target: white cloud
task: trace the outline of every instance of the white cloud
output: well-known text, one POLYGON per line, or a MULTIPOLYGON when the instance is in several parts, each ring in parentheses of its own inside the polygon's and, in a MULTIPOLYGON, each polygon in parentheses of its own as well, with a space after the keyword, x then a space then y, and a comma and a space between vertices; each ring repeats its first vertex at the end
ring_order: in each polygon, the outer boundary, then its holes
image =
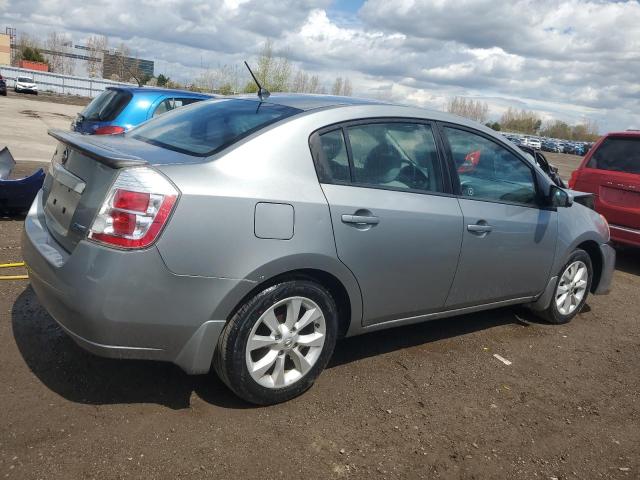
POLYGON ((142 57, 153 58, 174 77, 193 75, 202 65, 241 64, 242 59, 251 59, 268 37, 300 67, 318 75, 328 85, 337 75, 350 76, 357 94, 441 109, 451 95, 464 95, 489 101, 494 117, 509 105, 540 110, 542 115, 577 122, 588 116, 598 121, 604 130, 640 125, 640 2, 607 2, 599 0, 516 0, 508 3, 491 0, 367 0, 356 16, 340 11, 340 1, 320 0, 144 0, 137 2, 121 0, 85 2, 77 0, 0 0, 0 22, 17 27, 19 31, 42 34, 52 30, 69 30, 77 42, 93 32, 111 36, 113 46, 123 40, 142 57))

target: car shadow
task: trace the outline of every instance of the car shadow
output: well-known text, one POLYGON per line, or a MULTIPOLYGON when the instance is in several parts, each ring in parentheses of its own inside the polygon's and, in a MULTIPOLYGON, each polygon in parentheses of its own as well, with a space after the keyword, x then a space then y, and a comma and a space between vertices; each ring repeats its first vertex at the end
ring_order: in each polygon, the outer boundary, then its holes
POLYGON ((616 269, 627 273, 640 276, 640 248, 624 247, 616 247, 616 269))
MULTIPOLYGON (((87 353, 73 342, 39 303, 30 285, 17 297, 12 310, 12 324, 14 337, 19 350, 27 365, 36 377, 51 390, 72 402, 95 405, 142 403, 157 403, 173 409, 189 408, 192 392, 210 404, 225 408, 238 409, 253 408, 253 406, 239 399, 221 382, 213 371, 206 375, 190 376, 172 364, 161 362, 107 359, 87 353)), ((341 340, 338 344, 328 368, 333 368, 368 357, 508 324, 519 323, 526 326, 539 320, 526 309, 500 309, 492 311, 439 320, 377 332, 341 340)))
POLYGON ((532 324, 545 323, 529 310, 523 307, 509 307, 499 309, 445 318, 412 325, 384 330, 344 339, 337 345, 332 359, 329 368, 402 349, 430 343, 449 338, 461 336, 471 333, 511 324, 517 324, 527 327, 532 324))

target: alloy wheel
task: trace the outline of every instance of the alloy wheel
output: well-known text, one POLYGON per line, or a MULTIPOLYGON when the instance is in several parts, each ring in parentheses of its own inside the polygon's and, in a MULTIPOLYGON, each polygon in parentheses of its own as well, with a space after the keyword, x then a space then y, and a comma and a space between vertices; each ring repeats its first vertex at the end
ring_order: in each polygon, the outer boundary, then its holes
POLYGON ((585 296, 588 282, 588 269, 585 263, 581 261, 575 261, 568 266, 564 271, 558 284, 555 301, 559 313, 566 316, 572 314, 580 304, 585 296))
POLYGON ((294 384, 310 371, 322 353, 326 335, 326 322, 323 312, 316 303, 306 297, 290 297, 277 302, 263 313, 254 325, 248 338, 245 355, 248 370, 252 378, 259 384, 268 388, 282 388, 294 384))

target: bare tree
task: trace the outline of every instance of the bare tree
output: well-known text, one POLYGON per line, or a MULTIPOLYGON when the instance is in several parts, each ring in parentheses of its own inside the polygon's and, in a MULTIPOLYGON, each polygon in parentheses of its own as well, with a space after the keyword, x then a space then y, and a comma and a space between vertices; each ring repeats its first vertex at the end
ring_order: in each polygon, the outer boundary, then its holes
POLYGON ((346 77, 345 78, 341 77, 337 77, 334 82, 331 91, 332 95, 352 96, 352 87, 350 79, 346 77))
POLYGON ((208 69, 199 75, 194 82, 194 86, 200 90, 215 93, 226 95, 234 94, 238 92, 238 67, 224 64, 213 70, 208 69))
POLYGON ((46 56, 48 60, 49 65, 52 72, 69 75, 73 74, 75 70, 75 59, 70 56, 72 52, 72 41, 65 33, 55 32, 51 32, 48 36, 45 45, 46 49, 49 51, 46 56))
POLYGON ((537 134, 542 126, 542 122, 539 116, 534 111, 518 110, 510 107, 502 114, 500 122, 502 131, 517 132, 528 134, 537 134))
POLYGON ((92 35, 87 39, 86 44, 88 48, 88 54, 89 58, 87 66, 87 72, 90 77, 103 77, 103 66, 104 52, 108 47, 108 38, 105 36, 92 35))
POLYGON ((291 83, 290 88, 290 92, 301 93, 308 93, 315 94, 320 93, 321 87, 319 79, 317 75, 311 75, 303 70, 299 68, 296 72, 291 83))
POLYGON ((144 85, 150 78, 141 70, 139 56, 131 56, 129 48, 122 42, 115 52, 115 55, 117 63, 117 75, 120 80, 124 80, 132 83, 136 83, 140 86, 144 85))
POLYGON ((337 77, 334 82, 332 87, 331 92, 334 95, 341 95, 343 83, 343 81, 342 77, 337 77))
POLYGON ((446 108, 447 112, 473 120, 482 123, 486 122, 488 115, 488 105, 486 102, 476 101, 462 97, 455 97, 448 101, 446 108))

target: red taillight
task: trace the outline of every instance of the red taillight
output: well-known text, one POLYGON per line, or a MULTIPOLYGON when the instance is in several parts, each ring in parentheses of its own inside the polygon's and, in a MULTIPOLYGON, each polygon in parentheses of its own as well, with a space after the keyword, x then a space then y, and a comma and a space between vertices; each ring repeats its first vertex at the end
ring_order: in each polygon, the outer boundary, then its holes
POLYGON ((124 128, 120 126, 101 126, 103 127, 98 127, 94 132, 94 134, 99 135, 107 135, 120 134, 125 132, 124 128))
POLYGON ((569 188, 574 189, 579 176, 579 170, 576 170, 572 172, 572 173, 568 183, 569 188))
POLYGON ((129 249, 144 248, 152 244, 156 239, 169 218, 177 200, 179 193, 175 187, 161 174, 148 168, 134 168, 121 171, 92 225, 88 238, 101 243, 129 249))
POLYGON ((146 193, 136 192, 118 189, 115 194, 113 203, 114 208, 125 210, 130 210, 138 212, 146 212, 150 201, 150 194, 146 193))

